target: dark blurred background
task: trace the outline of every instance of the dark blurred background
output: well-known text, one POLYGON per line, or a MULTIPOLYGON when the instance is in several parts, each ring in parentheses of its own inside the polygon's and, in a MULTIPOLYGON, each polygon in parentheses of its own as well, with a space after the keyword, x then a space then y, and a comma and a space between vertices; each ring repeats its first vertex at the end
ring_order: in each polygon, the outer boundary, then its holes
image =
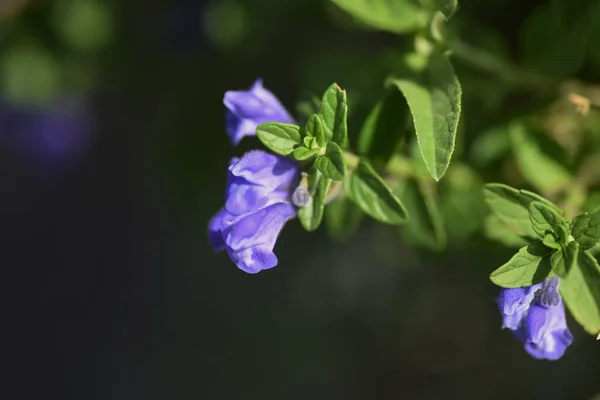
MULTIPOLYGON (((325 0, 130 0, 124 1, 76 0, 0 1, 0 186, 2 293, 6 295, 1 328, 4 369, 1 399, 503 399, 592 399, 600 390, 600 346, 573 321, 568 321, 576 340, 559 362, 535 361, 523 351, 521 343, 504 330, 494 302, 497 291, 486 276, 512 253, 499 246, 465 247, 434 254, 405 246, 395 229, 365 221, 357 234, 344 242, 329 240, 324 230, 307 235, 295 220, 287 225, 276 248, 280 263, 276 268, 256 275, 243 274, 222 254, 213 254, 207 238, 207 223, 222 205, 228 159, 260 144, 252 137, 233 149, 224 131, 223 92, 248 88, 259 76, 292 113, 305 88, 319 95, 334 80, 347 89, 353 104, 370 106, 382 95, 386 48, 411 46, 409 40, 359 29, 325 0)), ((476 40, 481 25, 495 31, 509 56, 516 54, 518 29, 537 2, 463 0, 456 18, 467 39, 476 40)), ((465 92, 465 118, 481 111, 468 106, 478 102, 477 85, 470 86, 468 66, 456 64, 465 92)), ((485 115, 466 134, 474 135, 486 124, 485 115)))

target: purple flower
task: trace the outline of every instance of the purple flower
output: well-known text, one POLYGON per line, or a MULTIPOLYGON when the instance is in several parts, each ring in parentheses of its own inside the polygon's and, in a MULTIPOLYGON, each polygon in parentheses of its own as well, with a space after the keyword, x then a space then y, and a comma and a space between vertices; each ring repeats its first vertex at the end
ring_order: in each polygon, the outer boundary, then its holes
POLYGON ((223 101, 228 110, 226 116, 226 130, 234 146, 237 145, 244 136, 255 136, 257 126, 263 123, 270 122, 295 123, 293 119, 272 92, 263 87, 261 79, 258 79, 248 91, 226 91, 223 101))
POLYGON ((562 357, 566 349, 573 342, 573 337, 566 324, 564 305, 558 291, 559 280, 557 276, 540 283, 529 287, 509 289, 503 289, 497 301, 503 317, 503 328, 508 328, 524 343, 526 351, 535 358, 540 359, 556 360, 562 357))
POLYGON ((209 234, 212 245, 215 251, 226 249, 232 261, 242 270, 248 273, 256 273, 276 266, 278 261, 273 251, 276 240, 285 223, 296 215, 296 210, 291 201, 291 195, 299 179, 299 168, 293 160, 261 151, 256 150, 246 153, 241 159, 235 158, 230 160, 226 192, 225 206, 209 223, 209 234))

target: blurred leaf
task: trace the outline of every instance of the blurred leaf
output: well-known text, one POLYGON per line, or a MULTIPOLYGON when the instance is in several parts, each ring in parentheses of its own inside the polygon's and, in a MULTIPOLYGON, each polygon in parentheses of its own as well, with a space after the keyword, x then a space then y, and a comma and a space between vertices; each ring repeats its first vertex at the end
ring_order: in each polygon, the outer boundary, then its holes
POLYGON ((584 213, 576 217, 573 221, 571 233, 574 238, 581 246, 582 250, 586 250, 592 248, 600 241, 600 209, 590 214, 584 213))
POLYGON ((484 233, 486 237, 492 240, 497 241, 510 248, 519 248, 527 244, 529 242, 516 234, 514 230, 509 228, 502 220, 495 215, 492 214, 487 216, 484 222, 484 233))
POLYGON ((543 203, 558 214, 561 213, 560 209, 547 200, 533 193, 523 190, 517 190, 506 185, 495 183, 489 183, 484 186, 484 198, 491 210, 508 228, 521 237, 526 237, 535 238, 538 236, 532 226, 529 216, 529 206, 531 202, 538 201, 543 203))
POLYGON ((539 283, 548 278, 551 273, 551 268, 549 260, 549 256, 552 251, 543 245, 540 240, 520 249, 508 262, 500 267, 490 274, 490 280, 497 285, 504 288, 513 288, 529 286, 539 283))
POLYGON ((320 226, 324 211, 326 197, 331 183, 331 179, 327 178, 319 171, 314 167, 308 177, 308 185, 310 196, 308 203, 304 206, 299 208, 298 212, 298 216, 302 226, 308 231, 314 231, 320 226))
POLYGON ((306 124, 311 115, 318 113, 320 109, 320 105, 321 101, 318 97, 313 94, 309 92, 303 92, 299 101, 296 106, 296 109, 298 116, 299 125, 302 126, 306 124))
POLYGON ((373 168, 367 160, 361 160, 358 165, 356 170, 352 172, 346 180, 344 186, 346 195, 367 214, 381 222, 389 224, 402 224, 408 221, 408 215, 403 205, 373 168))
POLYGON ((270 150, 279 155, 288 155, 292 153, 297 146, 302 145, 302 139, 299 126, 291 124, 275 122, 270 122, 268 123, 263 123, 257 127, 256 134, 260 141, 270 150))
POLYGON ((516 157, 516 161, 523 176, 527 181, 538 190, 544 193, 554 193, 562 190, 568 186, 571 180, 571 176, 567 169, 553 159, 544 154, 531 136, 527 133, 526 128, 522 123, 516 122, 510 125, 509 130, 513 151, 516 157))
POLYGON ((600 267, 596 259, 587 251, 580 251, 578 257, 578 261, 569 272, 567 276, 562 278, 559 288, 562 297, 567 307, 577 322, 590 334, 597 335, 600 330, 600 267))
POLYGON ((399 184, 394 191, 403 203, 410 218, 406 224, 401 228, 409 242, 424 247, 430 250, 438 251, 443 249, 446 245, 446 237, 442 218, 435 198, 431 190, 424 190, 424 184, 420 184, 414 179, 410 179, 399 184))
POLYGON ((239 1, 223 0, 214 1, 212 0, 206 7, 202 14, 203 24, 208 38, 219 47, 231 47, 239 44, 243 42, 248 33, 248 14, 243 2, 239 1))
POLYGON ((354 203, 347 198, 344 197, 327 205, 325 209, 325 220, 328 231, 331 236, 337 239, 344 239, 352 235, 359 226, 365 215, 354 203))
POLYGON ((510 151, 511 145, 510 139, 506 127, 493 127, 481 133, 474 139, 470 149, 470 158, 474 164, 482 167, 487 166, 503 157, 510 151))
POLYGON ((376 168, 383 168, 394 153, 407 131, 404 121, 404 116, 406 111, 406 101, 400 92, 396 90, 391 90, 384 99, 375 106, 363 124, 357 143, 357 149, 359 154, 368 158, 376 168))
POLYGON ((554 273, 562 277, 566 276, 575 264, 577 261, 579 250, 579 246, 577 242, 571 241, 562 251, 562 249, 553 253, 550 260, 552 269, 554 273))
POLYGON ((420 0, 421 5, 426 8, 430 10, 436 10, 441 12, 447 20, 454 14, 457 8, 458 4, 457 0, 420 0))
POLYGON ((566 4, 567 0, 555 0, 543 4, 538 7, 524 24, 520 34, 522 55, 526 64, 547 74, 559 77, 569 76, 579 72, 585 60, 588 41, 592 28, 600 22, 600 7, 597 1, 588 2, 588 5, 582 4, 578 7, 579 11, 576 16, 569 16, 563 8, 561 2, 566 4))
POLYGON ((55 29, 65 43, 74 50, 83 51, 95 50, 107 45, 112 40, 114 27, 112 14, 108 7, 107 2, 98 0, 60 0, 54 2, 53 23, 55 29))
MULTIPOLYGON (((413 117, 416 133, 423 158, 432 177, 437 181, 444 175, 450 163, 451 157, 454 150, 455 139, 461 108, 461 86, 446 55, 439 51, 435 51, 425 60, 415 59, 409 62, 417 69, 405 77, 387 80, 389 84, 396 85, 406 98, 413 117)), ((410 58, 422 58, 423 56, 413 54, 410 58)))
POLYGON ((326 154, 317 158, 315 164, 321 173, 328 178, 338 181, 344 180, 347 170, 344 158, 343 152, 339 146, 334 142, 328 142, 327 147, 326 154))
POLYGON ((343 149, 347 148, 348 143, 347 132, 347 105, 346 94, 344 90, 334 83, 326 90, 321 101, 320 114, 322 118, 326 142, 333 141, 339 145, 343 149))
POLYGON ((2 58, 1 62, 2 74, 2 88, 3 96, 9 101, 31 106, 44 106, 53 100, 59 95, 62 88, 62 76, 59 64, 51 54, 39 47, 28 44, 16 44, 2 58))
POLYGON ((419 28, 424 27, 427 21, 428 13, 412 0, 332 0, 335 4, 361 22, 372 28, 399 34, 418 30, 419 28))

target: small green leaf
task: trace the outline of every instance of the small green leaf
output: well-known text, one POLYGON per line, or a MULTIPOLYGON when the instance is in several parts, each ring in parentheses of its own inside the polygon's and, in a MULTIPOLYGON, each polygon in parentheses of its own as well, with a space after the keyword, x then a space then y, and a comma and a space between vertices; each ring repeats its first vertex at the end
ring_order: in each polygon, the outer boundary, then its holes
POLYGON ((316 144, 319 146, 324 146, 326 142, 325 141, 325 136, 323 124, 321 117, 317 114, 312 114, 309 118, 306 124, 305 130, 308 135, 315 138, 316 144))
POLYGON ((343 152, 339 146, 334 142, 328 142, 327 147, 326 154, 317 158, 315 162, 316 167, 328 178, 339 181, 344 179, 347 171, 343 152))
POLYGON ((303 143, 305 147, 309 149, 313 149, 318 148, 318 146, 315 141, 315 138, 311 136, 305 136, 303 139, 303 143))
POLYGON ((443 222, 436 200, 431 190, 427 190, 427 186, 423 183, 419 184, 414 178, 407 181, 403 182, 396 187, 394 191, 398 196, 404 205, 410 218, 406 224, 402 226, 402 230, 408 241, 416 245, 421 246, 434 251, 442 250, 446 245, 447 240, 443 222))
POLYGON ((547 247, 557 250, 562 251, 562 247, 561 244, 557 242, 555 236, 551 233, 549 233, 544 236, 543 240, 543 244, 547 247))
MULTIPOLYGON (((414 63, 418 66, 411 72, 402 77, 388 80, 388 83, 397 86, 405 97, 411 111, 419 145, 423 158, 432 177, 437 181, 444 175, 449 165, 455 145, 455 140, 461 108, 462 89, 447 55, 439 51, 434 51, 427 59, 414 63)), ((412 57, 426 57, 413 54, 412 57)))
POLYGON ((564 302, 576 321, 590 334, 597 335, 600 329, 600 267, 596 259, 587 251, 580 251, 578 257, 577 261, 567 275, 561 279, 559 289, 564 302))
POLYGON ((361 160, 358 165, 356 170, 346 179, 344 186, 346 195, 368 215, 381 222, 391 224, 402 224, 408 221, 408 217, 407 212, 401 202, 380 177, 367 160, 361 160))
POLYGON ((347 148, 348 144, 347 133, 347 105, 346 92, 334 83, 326 91, 323 96, 320 109, 320 114, 322 119, 325 137, 325 142, 334 141, 343 149, 347 148))
POLYGON ((566 276, 576 262, 579 250, 579 246, 577 242, 571 241, 564 250, 557 251, 552 254, 550 261, 553 272, 562 277, 566 276))
POLYGON ((301 146, 294 149, 292 155, 295 160, 299 161, 303 161, 308 159, 316 155, 317 155, 318 151, 316 150, 307 148, 303 146, 301 146))
POLYGON ((297 146, 302 144, 302 139, 299 126, 291 124, 272 122, 260 124, 256 132, 258 138, 268 149, 279 155, 288 155, 292 153, 297 146))
POLYGON ((368 158, 377 167, 384 167, 397 149, 399 143, 405 136, 408 130, 404 123, 404 120, 407 109, 406 102, 401 93, 397 90, 392 90, 387 94, 386 98, 375 106, 370 113, 363 124, 358 139, 357 146, 357 150, 360 155, 368 158))
POLYGON ((361 22, 370 27, 377 29, 394 33, 404 33, 418 30, 418 29, 426 25, 428 13, 411 0, 332 0, 335 4, 361 22))
POLYGON ((504 288, 513 288, 529 286, 539 283, 548 278, 551 273, 550 257, 549 256, 552 250, 544 246, 540 240, 520 249, 508 262, 497 269, 490 274, 490 280, 497 285, 504 288))
POLYGON ((302 207, 298 211, 298 216, 302 226, 308 231, 314 231, 320 226, 324 211, 325 201, 329 187, 332 181, 324 176, 314 167, 308 177, 308 186, 310 194, 310 199, 307 205, 302 207))
POLYGON ((580 244, 582 250, 586 250, 595 246, 600 239, 600 209, 590 214, 585 213, 578 216, 574 219, 572 224, 571 233, 576 241, 580 244))
POLYGON ((529 205, 529 216, 533 229, 541 238, 545 237, 547 233, 555 233, 555 226, 558 225, 560 218, 555 212, 544 203, 537 201, 532 201, 529 205))
POLYGON ((561 215, 561 210, 550 202, 534 193, 523 190, 518 190, 503 184, 496 183, 484 184, 484 198, 493 213, 516 234, 522 237, 536 238, 538 236, 532 226, 529 215, 529 204, 534 201, 540 202, 556 213, 561 215))
POLYGON ((421 5, 426 8, 430 10, 435 10, 440 11, 444 16, 446 20, 450 19, 456 10, 458 4, 457 0, 420 0, 421 5))
POLYGON ((567 187, 571 181, 571 177, 568 171, 559 163, 542 152, 542 151, 532 137, 527 133, 526 128, 522 123, 515 122, 509 126, 509 133, 517 163, 524 178, 533 186, 538 190, 544 193, 552 193, 558 191, 567 187))
POLYGON ((325 208, 325 220, 328 231, 331 236, 339 240, 345 239, 354 233, 359 226, 365 215, 362 210, 347 198, 345 197, 333 202, 325 208))

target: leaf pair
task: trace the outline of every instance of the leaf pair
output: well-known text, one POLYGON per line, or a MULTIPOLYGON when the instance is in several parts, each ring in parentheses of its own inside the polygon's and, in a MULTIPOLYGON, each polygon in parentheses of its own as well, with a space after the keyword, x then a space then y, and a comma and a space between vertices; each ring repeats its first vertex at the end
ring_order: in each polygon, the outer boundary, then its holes
POLYGON ((286 156, 290 155, 298 161, 314 160, 317 169, 327 178, 335 180, 344 180, 347 170, 342 149, 348 147, 347 130, 347 104, 345 92, 337 84, 333 84, 326 91, 321 101, 319 113, 312 114, 308 119, 304 129, 292 124, 273 122, 261 124, 257 129, 257 135, 260 141, 274 153, 286 156))

